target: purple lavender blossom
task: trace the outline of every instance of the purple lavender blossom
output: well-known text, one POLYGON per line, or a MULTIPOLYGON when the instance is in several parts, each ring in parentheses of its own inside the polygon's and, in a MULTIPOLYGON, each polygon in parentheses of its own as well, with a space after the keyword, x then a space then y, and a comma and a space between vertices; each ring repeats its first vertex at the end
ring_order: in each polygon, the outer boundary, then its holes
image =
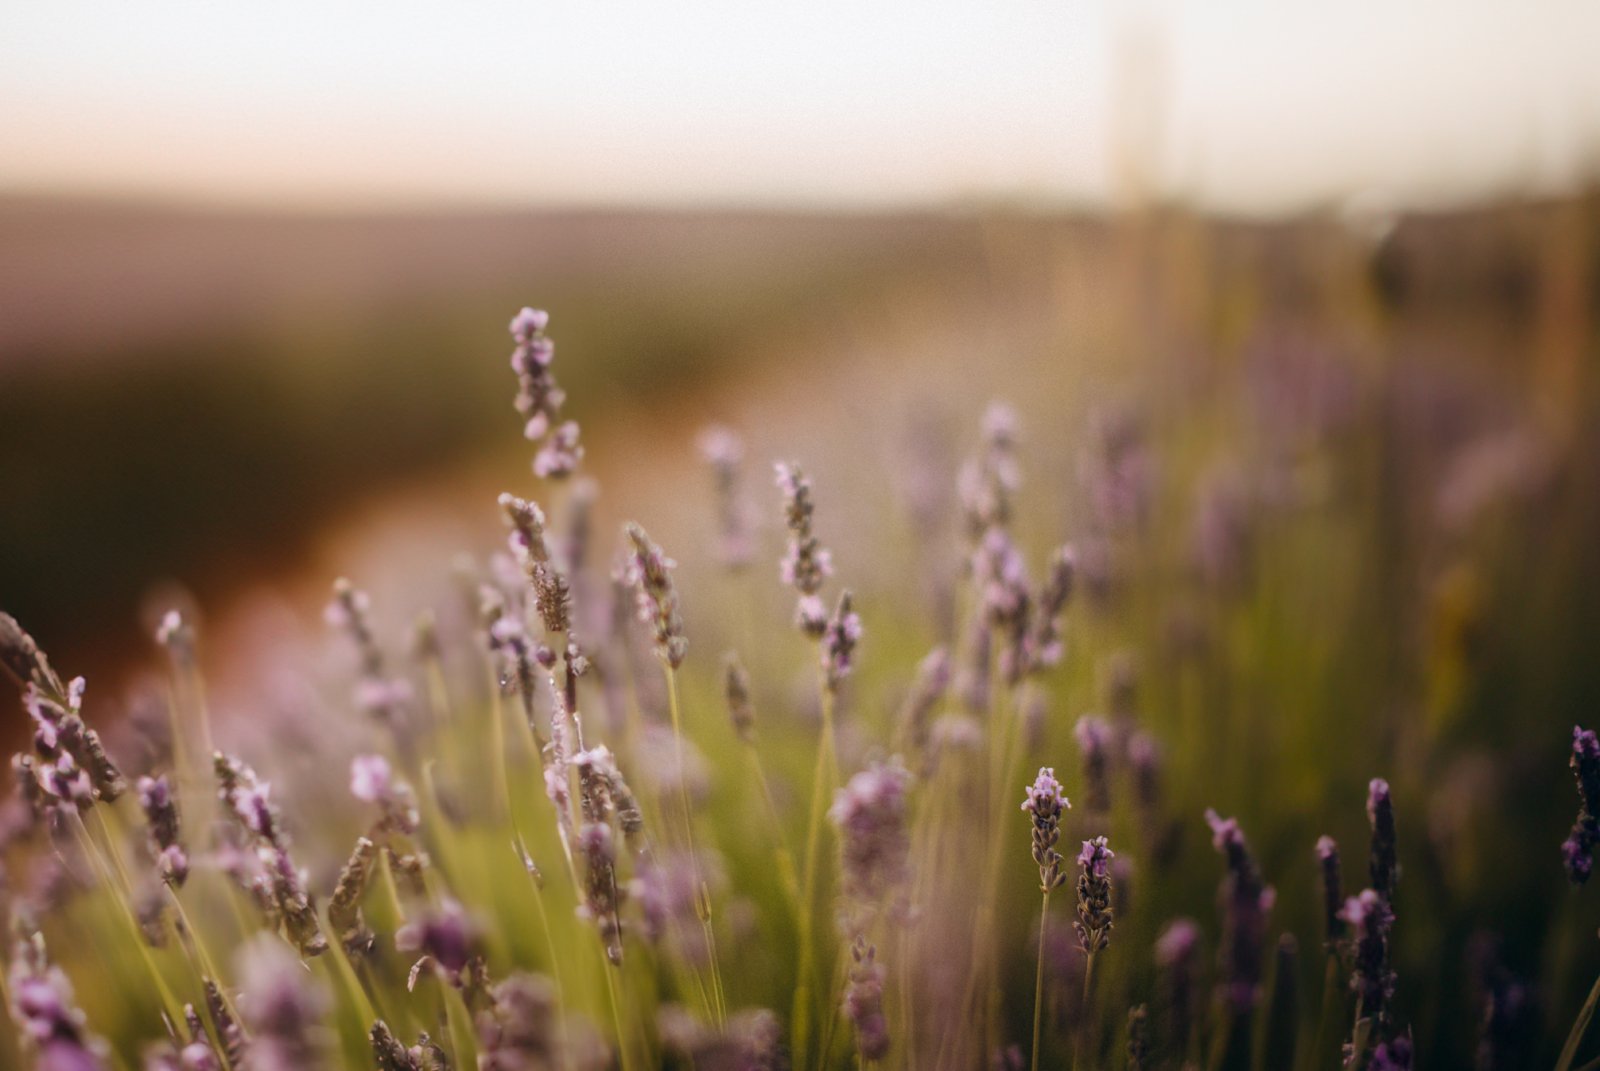
POLYGON ((1080 946, 1090 957, 1108 946, 1110 933, 1113 927, 1112 888, 1109 869, 1113 854, 1104 835, 1083 842, 1081 851, 1076 860, 1080 870, 1077 886, 1077 917, 1074 924, 1080 946))
POLYGON ((1394 993, 1395 975, 1389 966, 1388 944, 1394 916, 1386 898, 1373 889, 1367 889, 1347 900, 1341 916, 1353 931, 1355 953, 1350 985, 1360 1001, 1361 1014, 1379 1024, 1380 1030, 1388 1024, 1389 1006, 1394 993))
POLYGON ((156 778, 142 777, 137 784, 139 802, 146 819, 150 847, 157 860, 164 881, 175 887, 181 887, 188 877, 189 861, 181 841, 180 817, 170 784, 164 775, 156 778))
POLYGON ((324 617, 330 626, 346 634, 356 650, 359 662, 359 678, 354 691, 354 700, 357 707, 381 722, 394 724, 401 720, 412 699, 410 683, 387 674, 385 657, 377 642, 370 620, 370 600, 366 593, 356 588, 344 577, 334 583, 334 598, 325 606, 324 617))
POLYGON ((509 529, 508 544, 513 557, 522 569, 534 596, 534 606, 548 633, 564 633, 570 630, 572 603, 569 583, 554 558, 546 537, 544 514, 537 504, 509 494, 501 494, 498 501, 509 529))
POLYGON ((929 652, 918 665, 915 680, 902 705, 897 724, 899 737, 914 755, 928 756, 933 715, 949 687, 951 678, 951 663, 948 649, 941 645, 929 652))
POLYGON ((1032 817, 1032 855, 1039 868, 1041 892, 1048 893, 1066 882, 1066 874, 1060 869, 1064 857, 1054 848, 1059 839, 1059 828, 1063 812, 1071 806, 1051 768, 1046 767, 1040 769, 1035 781, 1029 786, 1021 809, 1032 817))
POLYGON ((34 640, 9 613, 0 612, 0 665, 22 689, 30 685, 47 694, 59 696, 65 694, 61 679, 51 667, 47 657, 34 640))
POLYGON ((1102 717, 1086 715, 1079 718, 1074 728, 1074 736, 1081 752, 1085 781, 1085 805, 1091 813, 1105 813, 1110 807, 1109 780, 1109 750, 1112 740, 1111 726, 1102 717))
POLYGON ((395 934, 395 946, 398 951, 419 956, 431 964, 450 984, 458 984, 463 972, 473 957, 478 932, 460 904, 445 898, 435 907, 431 907, 399 928, 395 934))
POLYGON ((1379 777, 1370 781, 1367 811, 1372 830, 1369 870, 1372 888, 1387 900, 1392 902, 1394 887, 1399 875, 1395 818, 1388 782, 1379 777))
POLYGON ((1263 970, 1266 919, 1275 899, 1274 891, 1263 884, 1259 871, 1236 820, 1220 818, 1214 810, 1207 810, 1205 817, 1213 832, 1213 844, 1226 860, 1228 871, 1222 884, 1223 936, 1221 955, 1222 993, 1232 1009, 1241 1014, 1253 1010, 1257 1002, 1263 970))
POLYGON ((982 421, 982 440, 979 454, 964 463, 958 474, 958 493, 962 506, 968 537, 975 545, 990 529, 1009 526, 1013 510, 1013 499, 1021 484, 1017 453, 1020 422, 1014 409, 1004 403, 996 401, 989 404, 982 421))
POLYGON ((749 675, 735 653, 730 651, 724 656, 724 697, 735 733, 744 744, 753 744, 755 739, 755 716, 751 693, 751 684, 749 675))
POLYGON ((478 1071, 542 1071, 560 1066, 563 1062, 558 1040, 561 1034, 554 989, 545 977, 515 972, 494 986, 490 993, 490 1006, 476 1014, 476 1027, 479 1050, 478 1071))
POLYGON ((700 454, 712 470, 716 491, 719 534, 718 555, 724 567, 736 572, 748 565, 754 556, 754 542, 750 509, 740 491, 740 466, 743 459, 744 445, 739 436, 729 428, 715 424, 704 429, 696 439, 700 454))
POLYGON ((818 595, 825 580, 832 572, 831 553, 820 544, 812 529, 813 506, 810 481, 798 466, 780 462, 775 465, 776 482, 783 495, 785 520, 790 536, 786 553, 780 563, 780 573, 783 583, 794 588, 798 595, 796 625, 809 636, 820 637, 827 624, 826 612, 818 595))
POLYGON ((554 354, 554 344, 545 333, 549 318, 546 312, 525 307, 511 320, 510 329, 515 345, 510 364, 520 383, 514 406, 524 419, 524 436, 531 442, 542 443, 534 459, 534 471, 540 478, 560 478, 573 474, 583 455, 577 424, 570 421, 558 424, 560 410, 565 400, 565 393, 557 384, 550 369, 554 354))
POLYGON ((1196 991, 1196 974, 1201 935, 1199 927, 1192 919, 1180 918, 1167 924, 1155 942, 1154 957, 1160 972, 1161 989, 1165 998, 1164 1003, 1169 1019, 1167 1032, 1175 1052, 1185 1052, 1192 1029, 1196 991))
POLYGON ((330 1002, 316 975, 306 970, 298 958, 277 940, 262 935, 245 947, 238 957, 238 975, 241 980, 241 1008, 251 1032, 248 1057, 249 1071, 312 1071, 329 1066, 326 1059, 327 1046, 321 1019, 330 1002))
POLYGON ((896 757, 887 763, 875 762, 855 775, 837 793, 827 815, 839 831, 842 889, 847 900, 856 911, 871 911, 902 886, 906 875, 910 846, 907 803, 910 775, 896 757))
POLYGON ((1323 896, 1325 944, 1330 953, 1334 953, 1345 936, 1344 901, 1342 887, 1339 849, 1336 842, 1330 837, 1322 835, 1316 843, 1316 853, 1323 896))
POLYGON ((876 949, 858 937, 851 948, 852 963, 843 1001, 843 1012, 854 1028, 858 1052, 862 1061, 878 1061, 887 1056, 891 1043, 887 1020, 882 1005, 886 971, 876 960, 876 949))
POLYGON ((84 1014, 75 1004, 71 983, 60 969, 49 962, 42 937, 38 933, 19 939, 14 947, 9 970, 8 987, 11 1015, 24 1042, 34 1050, 37 1067, 43 1071, 99 1071, 107 1066, 105 1044, 87 1030, 84 1014))
POLYGON ((1409 1036, 1401 1036, 1380 1044, 1374 1050, 1366 1071, 1411 1071, 1413 1064, 1413 1047, 1409 1036))
POLYGON ((861 638, 863 631, 859 616, 853 611, 851 591, 845 590, 841 594, 834 613, 829 619, 820 639, 819 653, 826 686, 830 692, 836 692, 843 681, 853 670, 855 649, 861 638))
POLYGON ((1569 835, 1561 847, 1563 862, 1571 882, 1575 885, 1585 884, 1592 872, 1592 859, 1595 848, 1600 844, 1600 741, 1595 732, 1574 726, 1572 750, 1569 764, 1573 772, 1580 800, 1579 812, 1569 835))
POLYGON ((671 669, 678 669, 687 653, 688 646, 671 572, 677 565, 648 536, 638 524, 629 523, 624 530, 633 549, 626 565, 626 580, 635 590, 637 619, 652 628, 657 656, 671 669))

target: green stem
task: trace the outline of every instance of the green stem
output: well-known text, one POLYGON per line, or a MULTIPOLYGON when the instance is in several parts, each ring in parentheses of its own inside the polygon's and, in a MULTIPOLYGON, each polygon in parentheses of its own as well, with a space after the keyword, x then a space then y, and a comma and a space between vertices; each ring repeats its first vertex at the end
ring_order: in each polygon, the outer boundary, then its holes
POLYGON ((1045 945, 1050 889, 1043 890, 1039 935, 1039 941, 1036 959, 1036 971, 1032 1036, 1032 1055, 1031 1066, 1034 1071, 1038 1071, 1041 1027, 1042 996, 1043 996, 1045 945))
POLYGON ((826 787, 825 780, 834 745, 833 693, 824 685, 821 695, 821 732, 813 774, 811 807, 808 822, 803 878, 803 904, 800 916, 800 958, 792 1019, 792 1043, 796 1071, 805 1071, 811 997, 815 971, 813 926, 816 907, 818 858, 826 787))
POLYGON ((1555 1071, 1570 1071, 1578 1049, 1594 1016, 1597 1004, 1600 1004, 1600 978, 1597 978, 1570 1031, 1555 1067, 1555 1071))
POLYGON ((725 996, 717 958, 715 938, 712 923, 712 902, 698 860, 693 830, 693 820, 684 773, 686 769, 677 678, 677 672, 669 665, 664 665, 678 770, 679 792, 687 849, 696 885, 696 913, 701 923, 708 956, 715 1023, 719 1028, 725 1024, 727 1012, 725 996))

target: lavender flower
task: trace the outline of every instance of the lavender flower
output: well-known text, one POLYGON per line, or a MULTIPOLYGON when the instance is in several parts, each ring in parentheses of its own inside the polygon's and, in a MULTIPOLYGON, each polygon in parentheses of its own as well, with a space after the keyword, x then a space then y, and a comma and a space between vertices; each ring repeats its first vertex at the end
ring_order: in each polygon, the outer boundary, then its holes
POLYGON ((1155 944, 1155 960, 1161 974, 1161 986, 1168 1017, 1168 1033, 1173 1051, 1180 1053, 1186 1051, 1193 1023, 1193 1014, 1196 990, 1196 964, 1200 941, 1200 929, 1191 919, 1181 918, 1166 924, 1155 944))
POLYGON ((241 1005, 251 1033, 246 1066, 249 1071, 311 1071, 328 1066, 321 1018, 330 1003, 315 974, 309 973, 289 950, 272 938, 258 937, 241 951, 238 969, 243 991, 241 1005))
POLYGON ((1091 956, 1107 947, 1113 924, 1112 893, 1109 866, 1114 855, 1104 835, 1083 842, 1077 861, 1080 871, 1077 886, 1077 917, 1074 924, 1082 951, 1091 956))
POLYGON ((1207 810, 1206 819, 1212 830, 1214 847, 1225 857, 1228 870, 1221 889, 1224 917, 1221 963, 1223 995, 1236 1013, 1247 1013, 1256 1006, 1263 969, 1266 919, 1275 899, 1274 891, 1263 884, 1259 871, 1236 820, 1220 818, 1214 810, 1207 810))
POLYGON ((513 556, 524 572, 534 596, 534 606, 548 633, 566 633, 571 629, 572 599, 568 581, 556 563, 546 538, 544 515, 537 504, 509 494, 501 494, 498 500, 505 520, 511 531, 507 541, 513 556))
POLYGON ((275 924, 281 925, 287 937, 307 956, 316 956, 327 949, 327 940, 321 933, 303 874, 296 868, 289 854, 289 839, 271 797, 271 784, 259 781, 252 769, 241 761, 217 751, 213 761, 219 785, 219 798, 241 827, 256 843, 255 857, 261 870, 247 886, 275 924))
POLYGON ((1086 714, 1078 720, 1074 728, 1074 736, 1081 753, 1085 782, 1085 803, 1090 812, 1105 813, 1110 807, 1109 780, 1109 749, 1112 738, 1111 726, 1102 718, 1086 714))
POLYGON ((376 846, 372 840, 364 836, 358 838, 351 855, 341 870, 333 893, 328 902, 328 921, 347 953, 354 957, 368 954, 374 946, 375 937, 365 924, 360 905, 370 880, 376 858, 376 846))
POLYGON ((989 404, 982 421, 982 444, 978 455, 964 463, 958 475, 958 492, 965 519, 968 538, 976 544, 989 529, 1008 526, 1013 510, 1012 500, 1020 485, 1020 471, 1016 456, 1019 434, 1019 421, 1014 409, 997 401, 989 404))
POLYGON ((585 864, 584 902, 579 915, 594 921, 609 960, 620 965, 622 957, 620 909, 622 894, 616 874, 617 854, 612 819, 617 813, 615 789, 620 786, 629 806, 624 821, 634 837, 642 827, 642 817, 618 770, 608 749, 602 746, 574 754, 571 761, 578 773, 582 824, 578 830, 577 845, 585 864))
POLYGON ((51 667, 47 657, 32 638, 11 615, 0 611, 0 664, 21 689, 31 685, 47 695, 62 696, 65 692, 61 679, 51 667))
POLYGON ((30 683, 24 690, 24 705, 34 722, 34 749, 47 764, 55 763, 59 768, 62 755, 70 756, 71 761, 62 769, 63 785, 70 781, 75 783, 79 772, 87 774, 93 796, 74 797, 74 802, 87 804, 96 799, 113 802, 126 790, 126 783, 117 767, 109 757, 98 734, 86 726, 81 714, 82 702, 87 685, 82 676, 69 681, 64 694, 55 696, 30 683))
POLYGON ((1141 730, 1133 733, 1128 739, 1126 750, 1129 764, 1133 773, 1136 797, 1140 807, 1148 811, 1156 807, 1160 799, 1160 778, 1162 762, 1161 746, 1154 736, 1141 730))
POLYGON ((1411 1071, 1413 1064, 1413 1047, 1409 1036, 1401 1036, 1380 1044, 1374 1049, 1371 1059, 1367 1065, 1367 1071, 1411 1071))
POLYGON ((1342 887, 1339 849, 1336 842, 1330 837, 1322 835, 1316 843, 1316 852, 1323 896, 1325 945, 1331 954, 1336 951, 1345 934, 1345 922, 1343 916, 1344 901, 1342 887))
POLYGON ((379 754, 357 755, 351 762, 350 790, 353 797, 363 802, 378 804, 382 815, 377 830, 385 832, 393 832, 408 836, 415 834, 420 826, 420 818, 413 791, 406 782, 394 777, 388 761, 379 754))
POLYGON ((730 570, 739 570, 750 564, 754 551, 749 509, 740 492, 739 469, 744 453, 743 442, 735 432, 721 425, 714 425, 704 429, 696 440, 702 457, 712 469, 715 485, 719 526, 718 553, 723 565, 730 570))
POLYGON ((1072 592, 1077 565, 1076 554, 1071 546, 1062 546, 1055 552, 1050 561, 1045 582, 1036 597, 1033 630, 1028 639, 1027 670, 1035 673, 1057 665, 1063 656, 1064 648, 1061 633, 1061 621, 1072 592))
POLYGON ((1034 782, 1029 786, 1021 809, 1032 817, 1032 853, 1040 873, 1041 892, 1048 893, 1066 882, 1066 875, 1060 867, 1064 857, 1054 848, 1059 839, 1059 828, 1063 811, 1071 806, 1051 768, 1041 768, 1034 782))
POLYGON ((1360 894, 1347 900, 1341 916, 1353 931, 1355 954, 1350 985, 1359 998, 1362 1016, 1371 1018, 1382 1027, 1388 1023, 1390 1001, 1394 994, 1395 976, 1388 964, 1388 943, 1394 917, 1386 899, 1374 889, 1366 889, 1360 894))
POLYGON ((444 898, 436 907, 430 907, 398 929, 395 934, 395 946, 398 951, 420 955, 417 966, 413 966, 413 978, 422 964, 432 965, 451 985, 460 985, 465 972, 473 960, 478 932, 459 903, 444 898))
POLYGON ((857 936, 851 948, 852 963, 843 1001, 843 1012, 854 1028, 858 1053, 863 1061, 881 1060, 888 1054, 891 1043, 888 1030, 888 1022, 882 1006, 885 970, 876 960, 876 949, 857 936))
POLYGON ((491 989, 491 1005, 477 1014, 476 1023, 479 1052, 478 1071, 552 1071, 561 1064, 561 1054, 557 1041, 559 1027, 553 987, 542 977, 519 972, 512 974, 491 989))
POLYGON ((1367 810, 1372 829, 1369 870, 1372 887, 1379 895, 1392 902, 1394 886, 1399 874, 1397 858, 1395 820, 1388 782, 1376 777, 1370 782, 1367 810))
POLYGON ((87 1030, 84 1014, 75 1004, 72 986, 64 973, 49 962, 42 936, 36 932, 29 937, 19 939, 14 946, 8 974, 9 1011, 23 1041, 34 1052, 38 1071, 99 1071, 107 1066, 105 1044, 87 1030))
POLYGON ((524 419, 524 436, 531 442, 544 442, 535 457, 534 472, 542 478, 568 476, 575 470, 583 454, 578 438, 577 424, 570 422, 556 424, 566 394, 557 384, 550 370, 555 346, 545 333, 549 320, 547 312, 524 307, 511 321, 510 330, 516 345, 510 363, 520 383, 514 406, 524 419))
POLYGON ((193 667, 195 660, 195 630, 182 616, 177 609, 165 611, 158 625, 155 634, 156 642, 167 651, 175 664, 181 667, 193 667))
POLYGON ((395 1036, 385 1022, 380 1019, 373 1024, 368 1036, 379 1071, 421 1071, 420 1063, 395 1036))
POLYGON ((896 758, 887 763, 873 762, 868 768, 855 774, 837 793, 827 815, 839 830, 842 887, 845 897, 857 910, 870 910, 898 889, 905 879, 910 845, 906 799, 911 776, 896 758))
POLYGON ((750 678, 735 652, 729 651, 724 658, 724 695, 731 723, 737 736, 744 744, 753 744, 755 737, 755 717, 751 694, 750 678))
POLYGON ((948 649, 941 645, 929 652, 918 665, 915 680, 901 708, 898 720, 898 732, 913 754, 927 757, 934 713, 949 687, 951 678, 951 663, 948 649))
POLYGON ((827 625, 826 612, 818 596, 824 581, 832 572, 831 553, 822 546, 812 530, 813 505, 810 482, 799 467, 779 462, 775 467, 777 485, 783 493, 786 525, 790 533, 787 551, 780 564, 780 574, 784 583, 794 588, 799 595, 795 623, 808 635, 820 638, 827 625))
POLYGON ((633 549, 626 566, 626 580, 635 590, 637 616, 642 623, 652 626, 657 656, 672 669, 678 669, 686 655, 688 644, 679 610, 676 590, 671 577, 671 570, 676 566, 637 524, 629 523, 624 529, 633 549))
POLYGON ((1592 871, 1592 859, 1595 847, 1600 844, 1600 742, 1595 732, 1574 726, 1572 750, 1569 764, 1573 772, 1580 801, 1578 814, 1569 836, 1562 844, 1562 856, 1570 881, 1575 885, 1585 884, 1592 871))
POLYGON ((819 651, 826 686, 830 692, 836 692, 842 682, 852 672, 855 649, 863 633, 859 616, 853 611, 851 591, 842 591, 833 615, 828 621, 820 638, 819 651))
POLYGON ((325 608, 324 618, 330 626, 345 633, 356 650, 359 662, 359 677, 354 693, 356 706, 383 723, 394 723, 401 719, 412 698, 411 686, 404 680, 390 676, 386 671, 385 659, 371 626, 369 597, 343 577, 334 583, 334 597, 325 608))
POLYGON ((146 819, 150 847, 157 860, 164 881, 175 887, 181 887, 188 877, 189 861, 181 841, 180 818, 170 785, 166 776, 156 778, 142 777, 137 784, 139 802, 146 819))

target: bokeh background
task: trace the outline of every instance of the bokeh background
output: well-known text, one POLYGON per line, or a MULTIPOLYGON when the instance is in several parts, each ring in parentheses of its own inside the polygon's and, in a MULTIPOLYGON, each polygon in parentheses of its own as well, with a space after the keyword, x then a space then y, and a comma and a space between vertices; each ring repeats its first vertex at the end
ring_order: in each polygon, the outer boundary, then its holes
MULTIPOLYGON (((1091 604, 1062 722, 1105 700, 1116 657, 1131 649, 1180 758, 1177 798, 1232 808, 1254 826, 1269 872, 1311 915, 1309 847, 1328 816, 1358 844, 1365 777, 1387 765, 1423 860, 1413 895, 1435 901, 1401 945, 1406 1003, 1436 1053, 1466 1052, 1450 1018, 1468 983, 1455 971, 1485 926, 1502 935, 1512 966, 1541 983, 1543 1015, 1566 1022, 1595 950, 1573 944, 1596 914, 1564 896, 1556 849, 1576 806, 1564 765, 1571 724, 1600 713, 1600 461, 1596 313, 1600 308, 1600 12, 1588 5, 1343 4, 1323 12, 1266 4, 710 4, 669 11, 606 3, 549 11, 533 5, 106 5, 13 0, 0 13, 0 596, 63 668, 89 675, 105 718, 142 685, 153 616, 176 599, 202 612, 221 706, 247 710, 285 637, 314 631, 330 577, 354 575, 402 622, 438 591, 458 550, 487 551, 500 535, 493 494, 530 483, 513 412, 505 320, 524 303, 549 309, 571 413, 583 423, 606 524, 637 515, 684 564, 686 589, 716 586, 708 528, 713 498, 693 437, 712 419, 745 433, 758 503, 771 457, 805 458, 826 500, 824 531, 902 663, 953 628, 941 588, 953 471, 991 397, 1014 403, 1025 426, 1028 528, 1040 545, 1069 536, 1089 550, 1091 604), (1163 674, 1190 654, 1202 671, 1163 674)), ((689 600, 708 653, 735 631, 689 600)), ((1169 897, 1207 904, 1209 870, 1169 897)))

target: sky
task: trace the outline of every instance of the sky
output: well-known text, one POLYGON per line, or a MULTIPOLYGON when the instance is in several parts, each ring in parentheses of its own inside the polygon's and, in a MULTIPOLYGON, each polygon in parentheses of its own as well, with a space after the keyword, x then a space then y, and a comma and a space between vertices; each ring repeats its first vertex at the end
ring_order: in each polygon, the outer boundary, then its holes
POLYGON ((1332 204, 1467 202, 1510 190, 1541 192, 1571 188, 1600 169, 1600 4, 1581 2, 1194 2, 716 0, 712 2, 442 3, 429 0, 275 0, 274 4, 8 0, 0 6, 0 191, 132 195, 166 200, 327 208, 587 204, 876 208, 991 202, 1108 204, 1157 194, 1233 211, 1274 213, 1332 204))

